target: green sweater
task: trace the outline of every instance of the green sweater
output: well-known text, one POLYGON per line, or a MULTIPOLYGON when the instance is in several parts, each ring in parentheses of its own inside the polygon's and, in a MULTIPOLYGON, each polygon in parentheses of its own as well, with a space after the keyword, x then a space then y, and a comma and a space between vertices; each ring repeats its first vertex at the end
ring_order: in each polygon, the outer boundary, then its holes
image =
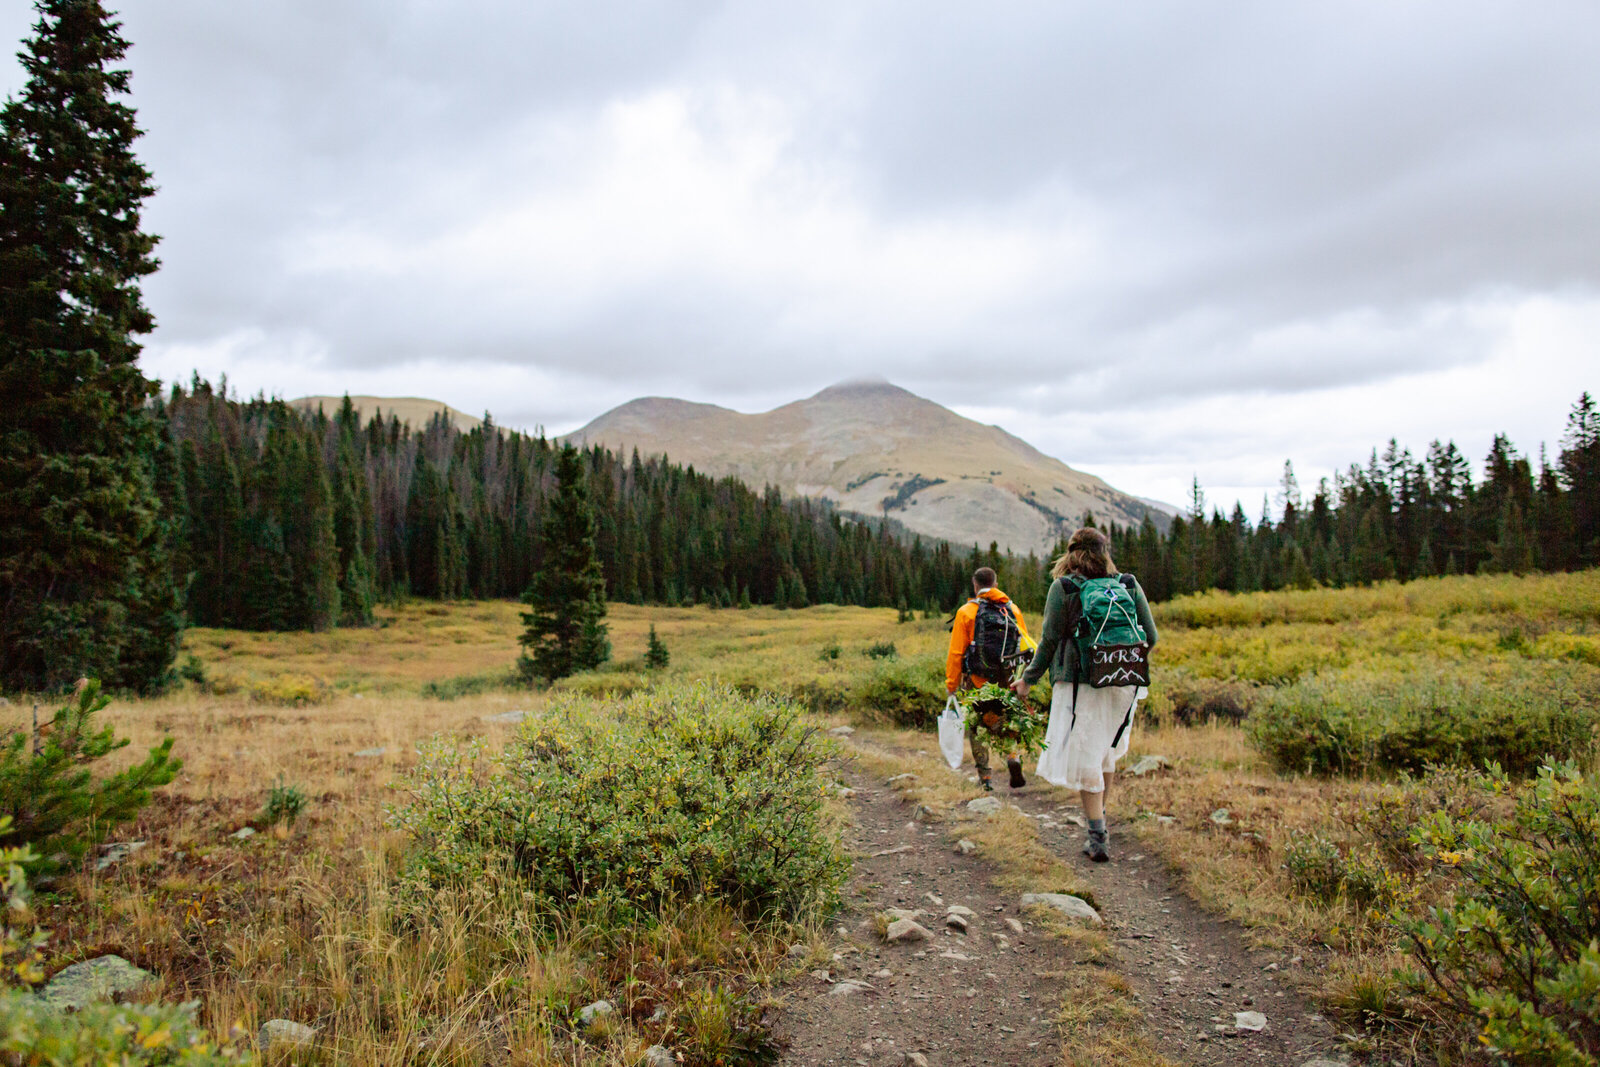
MULTIPOLYGON (((1030 685, 1038 683, 1048 667, 1053 683, 1058 684, 1084 679, 1078 661, 1077 643, 1067 631, 1068 603, 1077 599, 1077 591, 1073 587, 1069 595, 1067 582, 1059 579, 1052 582, 1047 597, 1039 642, 1031 662, 1022 677, 1030 685)), ((1145 594, 1134 578, 1133 590, 1138 620, 1147 635, 1149 645, 1153 647, 1157 640, 1157 632, 1145 594)))

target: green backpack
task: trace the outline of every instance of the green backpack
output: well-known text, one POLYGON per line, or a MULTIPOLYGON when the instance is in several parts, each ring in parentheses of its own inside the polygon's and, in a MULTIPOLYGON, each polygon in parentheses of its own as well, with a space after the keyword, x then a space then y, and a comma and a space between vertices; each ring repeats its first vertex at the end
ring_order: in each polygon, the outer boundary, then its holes
POLYGON ((1080 609, 1073 635, 1078 651, 1079 672, 1093 688, 1128 685, 1149 686, 1148 637, 1139 622, 1131 575, 1092 579, 1069 574, 1064 580, 1069 580, 1078 591, 1080 609))

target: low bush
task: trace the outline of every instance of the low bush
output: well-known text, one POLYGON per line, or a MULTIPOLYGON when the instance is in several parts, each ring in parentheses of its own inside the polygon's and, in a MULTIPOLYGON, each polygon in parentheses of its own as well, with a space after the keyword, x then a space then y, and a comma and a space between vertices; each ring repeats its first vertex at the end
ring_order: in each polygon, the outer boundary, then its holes
POLYGON ((655 686, 656 680, 642 673, 611 671, 580 672, 557 680, 553 687, 556 692, 598 699, 618 699, 649 691, 655 686))
POLYGON ((1460 881, 1452 900, 1423 918, 1402 921, 1408 947, 1420 967, 1408 977, 1414 989, 1456 1017, 1473 1020, 1481 1043, 1501 1062, 1591 1067, 1600 1062, 1600 806, 1600 781, 1569 765, 1542 768, 1532 784, 1519 788, 1498 771, 1492 778, 1498 791, 1516 796, 1509 819, 1485 821, 1437 813, 1418 835, 1437 863, 1455 868, 1460 881))
POLYGON ((1168 671, 1160 673, 1157 683, 1152 689, 1149 712, 1160 721, 1169 721, 1186 726, 1197 725, 1212 721, 1238 723, 1246 719, 1261 699, 1261 688, 1242 682, 1194 676, 1182 671, 1168 671))
POLYGON ((1420 771, 1431 765, 1480 766, 1492 760, 1514 775, 1529 775, 1546 759, 1585 758, 1596 747, 1594 696, 1546 663, 1530 666, 1524 663, 1472 674, 1463 669, 1379 676, 1317 676, 1277 690, 1246 722, 1251 742, 1282 769, 1320 775, 1360 775, 1386 771, 1420 771))
POLYGON ((507 670, 483 673, 462 675, 425 682, 421 688, 421 696, 442 700, 453 700, 468 696, 505 689, 517 684, 518 679, 507 670))
POLYGON ((267 826, 274 826, 281 822, 290 827, 296 822, 305 809, 307 802, 304 792, 299 786, 286 782, 281 775, 269 791, 268 797, 263 809, 261 819, 267 826))
POLYGON ((176 1005, 91 1005, 68 1015, 29 994, 13 991, 0 994, 0 1060, 6 1063, 50 1065, 115 1064, 124 1067, 171 1065, 178 1067, 235 1067, 256 1062, 254 1055, 226 1046, 221 1047, 194 1021, 195 1003, 176 1005))
POLYGON ((878 642, 863 648, 863 656, 874 659, 892 659, 898 657, 898 652, 894 642, 878 642))
POLYGON ((856 707, 899 725, 925 729, 934 723, 946 697, 942 664, 894 662, 880 666, 854 682, 849 689, 848 701, 856 707))
POLYGON ((847 866, 825 817, 819 768, 827 753, 791 702, 701 685, 664 687, 608 707, 572 699, 524 725, 517 739, 497 757, 490 757, 479 743, 461 749, 448 741, 430 744, 409 783, 413 801, 393 812, 394 820, 414 836, 407 881, 416 893, 484 877, 486 871, 507 871, 553 909, 600 906, 648 916, 668 902, 703 895, 756 915, 799 921, 832 907, 847 866))
POLYGON ((1343 848, 1319 834, 1297 835, 1284 849, 1284 867, 1292 883, 1299 892, 1324 904, 1331 904, 1341 899, 1358 908, 1390 907, 1408 895, 1409 883, 1405 878, 1388 870, 1378 858, 1354 849, 1343 848))
POLYGON ((250 698, 261 703, 294 707, 322 704, 332 696, 332 691, 323 680, 307 675, 291 675, 286 674, 252 682, 249 687, 250 698))

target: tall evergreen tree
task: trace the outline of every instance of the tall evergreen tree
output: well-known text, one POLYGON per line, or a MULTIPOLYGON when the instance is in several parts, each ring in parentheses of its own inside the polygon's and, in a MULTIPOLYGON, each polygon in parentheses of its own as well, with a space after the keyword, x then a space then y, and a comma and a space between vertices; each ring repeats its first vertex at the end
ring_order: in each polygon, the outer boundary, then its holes
POLYGON ((1585 391, 1571 411, 1558 462, 1571 499, 1570 512, 1576 545, 1577 561, 1582 565, 1600 564, 1600 411, 1590 393, 1585 391))
POLYGON ((131 151, 138 132, 133 109, 117 99, 129 91, 129 73, 115 68, 128 49, 117 24, 97 0, 37 0, 38 19, 20 57, 28 82, 0 111, 0 587, 0 685, 31 688, 56 686, 87 673, 141 689, 161 684, 176 653, 181 618, 173 609, 172 523, 164 518, 156 479, 161 426, 149 403, 156 387, 138 369, 139 337, 155 325, 139 291, 140 279, 156 270, 155 238, 141 231, 140 207, 153 190, 150 175, 131 151))
POLYGON ((543 527, 544 561, 523 598, 530 610, 521 614, 525 625, 519 669, 526 679, 541 677, 548 681, 597 666, 611 656, 605 621, 606 608, 604 578, 595 547, 595 519, 589 500, 585 469, 577 449, 568 443, 558 454, 556 465, 557 492, 549 504, 543 527))

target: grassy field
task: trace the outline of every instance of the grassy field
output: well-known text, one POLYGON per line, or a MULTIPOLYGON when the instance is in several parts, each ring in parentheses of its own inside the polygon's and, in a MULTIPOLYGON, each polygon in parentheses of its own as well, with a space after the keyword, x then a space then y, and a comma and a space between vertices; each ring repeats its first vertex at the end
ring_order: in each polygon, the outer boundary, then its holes
MULTIPOLYGON (((762 924, 714 901, 667 910, 649 922, 523 905, 493 878, 441 894, 427 923, 410 919, 395 894, 410 842, 390 818, 432 737, 444 735, 501 747, 518 734, 507 713, 563 709, 604 719, 621 696, 713 678, 741 692, 796 698, 813 711, 885 727, 936 710, 942 696, 943 621, 897 622, 894 610, 820 607, 802 611, 612 608, 613 664, 544 692, 512 685, 519 605, 469 602, 386 607, 374 628, 318 634, 263 634, 197 629, 186 637, 189 681, 159 699, 119 699, 102 715, 134 743, 121 759, 173 735, 185 770, 118 839, 147 842, 123 863, 65 877, 38 901, 53 963, 118 951, 167 977, 166 998, 198 997, 212 1029, 247 1033, 274 1016, 322 1025, 330 1063, 631 1063, 655 1039, 729 1058, 791 942, 811 938, 810 919, 762 924), (624 987, 633 1006, 610 1032, 577 1039, 576 1008, 624 987), (263 817, 275 786, 303 797, 304 811, 293 823, 263 817), (642 657, 652 624, 672 655, 667 669, 646 672, 642 657)), ((1200 901, 1245 923, 1254 937, 1317 955, 1310 990, 1389 1056, 1429 1059, 1442 1016, 1393 978, 1405 958, 1393 913, 1447 898, 1455 875, 1405 843, 1430 810, 1494 807, 1491 788, 1453 771, 1404 775, 1386 763, 1395 700, 1386 683, 1448 674, 1511 717, 1474 713, 1472 743, 1492 746, 1542 714, 1576 716, 1587 732, 1570 754, 1593 773, 1596 695, 1600 693, 1600 571, 1571 576, 1456 578, 1355 590, 1188 598, 1156 609, 1162 635, 1150 711, 1135 733, 1134 754, 1164 754, 1173 768, 1117 787, 1112 810, 1133 815, 1200 901), (1348 732, 1360 773, 1286 763, 1283 735, 1308 715, 1317 731, 1348 732), (1329 710, 1328 688, 1365 694, 1361 707, 1329 710)), ((28 702, 0 708, 0 726, 26 727, 28 702)), ((1454 735, 1438 742, 1445 756, 1480 751, 1454 735)), ((931 735, 890 731, 908 748, 928 748, 931 735)))

